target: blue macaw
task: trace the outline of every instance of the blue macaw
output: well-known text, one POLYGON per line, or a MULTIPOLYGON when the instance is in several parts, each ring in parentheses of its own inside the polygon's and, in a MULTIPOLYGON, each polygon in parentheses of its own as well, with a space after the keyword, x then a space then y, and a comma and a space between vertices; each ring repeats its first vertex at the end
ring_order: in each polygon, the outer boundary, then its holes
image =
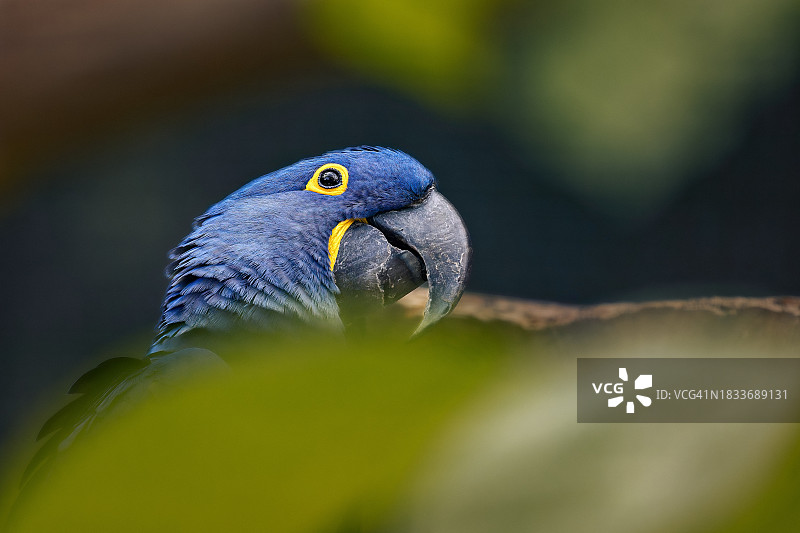
POLYGON ((154 341, 145 359, 117 358, 108 360, 81 377, 69 391, 82 394, 48 420, 39 434, 40 439, 53 434, 33 459, 24 477, 29 479, 40 466, 99 421, 147 395, 152 384, 170 385, 193 373, 223 367, 226 341, 239 333, 294 330, 298 327, 336 331, 344 329, 339 307, 366 311, 395 301, 427 280, 429 287, 429 299, 418 332, 450 313, 464 291, 472 253, 464 222, 450 203, 437 190, 433 174, 412 157, 396 149, 364 146, 334 151, 304 160, 258 178, 216 204, 195 220, 191 233, 170 253, 169 280, 154 341))
POLYGON ((408 292, 427 279, 430 289, 421 329, 446 315, 460 298, 469 268, 470 244, 461 218, 437 191, 431 174, 411 157, 391 149, 360 147, 305 160, 257 180, 216 205, 198 219, 191 234, 173 251, 169 283, 155 340, 146 359, 114 358, 81 377, 71 390, 82 395, 49 420, 41 436, 51 435, 27 475, 47 483, 26 485, 13 531, 400 531, 417 532, 620 531, 697 531, 698 525, 718 531, 797 530, 797 435, 784 424, 761 424, 757 432, 748 424, 577 424, 575 417, 575 358, 753 354, 785 356, 796 343, 796 306, 786 298, 749 307, 738 298, 729 308, 717 302, 687 302, 682 312, 673 305, 622 304, 584 309, 468 294, 454 316, 414 343, 368 342, 296 342, 296 332, 337 330, 408 292), (251 332, 267 331, 266 358, 241 362, 225 348, 251 332), (226 367, 224 359, 234 368, 220 379, 183 381, 189 376, 226 367), (281 353, 273 342, 285 331, 300 350, 281 353), (186 390, 145 403, 151 392, 180 389, 186 383, 186 390), (36 468, 68 446, 54 469, 36 468), (141 409, 115 417, 134 404, 141 409))

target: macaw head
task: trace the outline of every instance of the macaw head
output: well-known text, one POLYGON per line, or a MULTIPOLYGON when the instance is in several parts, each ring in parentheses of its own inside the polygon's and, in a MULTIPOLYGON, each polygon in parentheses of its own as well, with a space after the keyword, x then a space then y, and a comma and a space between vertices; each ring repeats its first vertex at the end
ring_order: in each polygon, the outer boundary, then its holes
POLYGON ((429 300, 419 331, 448 314, 463 293, 470 265, 471 249, 462 220, 450 203, 437 191, 433 174, 413 158, 398 150, 365 146, 335 151, 304 160, 254 180, 215 205, 195 220, 192 232, 171 253, 167 273, 170 280, 152 353, 169 350, 172 342, 191 331, 222 332, 237 328, 268 330, 284 327, 289 322, 309 322, 326 327, 342 328, 337 298, 352 296, 363 301, 390 303, 428 279, 429 300))

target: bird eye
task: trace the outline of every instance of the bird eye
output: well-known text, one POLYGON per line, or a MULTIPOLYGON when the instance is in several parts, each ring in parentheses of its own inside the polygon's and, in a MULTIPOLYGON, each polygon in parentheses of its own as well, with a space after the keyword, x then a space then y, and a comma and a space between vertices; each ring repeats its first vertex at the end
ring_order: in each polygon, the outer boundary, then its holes
POLYGON ((319 185, 323 188, 328 189, 332 189, 337 187, 342 184, 342 177, 340 172, 334 168, 327 168, 319 175, 318 180, 319 185))
POLYGON ((333 196, 340 195, 347 189, 348 181, 348 171, 346 167, 335 163, 328 163, 318 168, 314 173, 311 179, 307 182, 306 189, 321 194, 333 196))

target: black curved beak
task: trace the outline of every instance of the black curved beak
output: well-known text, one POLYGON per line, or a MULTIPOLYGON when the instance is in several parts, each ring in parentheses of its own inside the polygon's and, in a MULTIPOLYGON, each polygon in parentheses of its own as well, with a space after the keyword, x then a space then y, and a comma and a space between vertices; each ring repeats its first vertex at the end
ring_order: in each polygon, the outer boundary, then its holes
POLYGON ((429 285, 429 297, 422 321, 415 331, 415 335, 447 315, 456 305, 465 289, 471 263, 471 247, 468 233, 460 215, 448 200, 434 188, 422 201, 405 209, 377 214, 365 224, 353 224, 343 237, 334 269, 335 280, 344 296, 358 303, 374 302, 386 305, 400 298, 427 280, 429 285))

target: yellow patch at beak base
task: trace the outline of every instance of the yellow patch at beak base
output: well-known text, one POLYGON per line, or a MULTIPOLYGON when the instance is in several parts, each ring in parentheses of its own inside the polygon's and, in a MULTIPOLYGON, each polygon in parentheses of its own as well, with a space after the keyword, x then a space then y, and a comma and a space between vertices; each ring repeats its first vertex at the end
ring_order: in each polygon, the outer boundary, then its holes
POLYGON ((337 224, 333 229, 328 244, 329 262, 331 271, 333 271, 335 264, 342 238, 353 222, 361 222, 366 223, 366 219, 347 219, 337 224))

